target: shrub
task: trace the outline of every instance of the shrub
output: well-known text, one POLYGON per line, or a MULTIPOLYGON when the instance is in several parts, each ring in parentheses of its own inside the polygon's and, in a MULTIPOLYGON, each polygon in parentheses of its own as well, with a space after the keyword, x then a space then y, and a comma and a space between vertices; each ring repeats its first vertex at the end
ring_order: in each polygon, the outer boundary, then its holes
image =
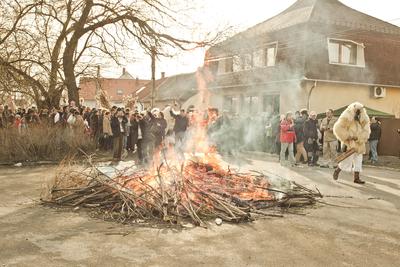
POLYGON ((56 127, 51 127, 44 125, 40 125, 26 129, 25 129, 20 132, 14 128, 0 129, 0 162, 47 161, 59 161, 66 157, 79 153, 79 149, 87 152, 95 151, 95 145, 89 137, 82 132, 82 133, 75 132, 68 128, 56 127))

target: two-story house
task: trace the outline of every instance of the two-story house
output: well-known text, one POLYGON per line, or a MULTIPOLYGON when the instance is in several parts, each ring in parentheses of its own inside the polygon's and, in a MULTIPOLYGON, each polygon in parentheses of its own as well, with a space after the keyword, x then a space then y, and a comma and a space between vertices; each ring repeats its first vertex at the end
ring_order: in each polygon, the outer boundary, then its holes
POLYGON ((221 108, 235 112, 246 113, 268 112, 281 113, 307 108, 321 113, 330 108, 336 109, 355 101, 359 101, 370 108, 382 111, 400 117, 400 27, 391 24, 355 10, 336 0, 299 0, 286 10, 274 17, 232 37, 208 50, 205 59, 205 65, 214 76, 214 81, 209 84, 209 89, 220 101, 221 108))

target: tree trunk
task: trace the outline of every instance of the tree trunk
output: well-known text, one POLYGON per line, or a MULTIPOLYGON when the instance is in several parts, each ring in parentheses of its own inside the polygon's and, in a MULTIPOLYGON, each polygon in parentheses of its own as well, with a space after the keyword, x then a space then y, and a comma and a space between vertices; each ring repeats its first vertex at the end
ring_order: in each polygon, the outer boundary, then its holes
POLYGON ((93 6, 93 0, 86 0, 80 19, 76 23, 74 32, 69 41, 66 45, 63 55, 63 67, 65 79, 65 84, 67 88, 68 92, 68 96, 69 102, 74 100, 78 107, 80 103, 79 98, 79 93, 75 75, 74 54, 77 48, 79 40, 85 33, 84 28, 85 23, 93 6))

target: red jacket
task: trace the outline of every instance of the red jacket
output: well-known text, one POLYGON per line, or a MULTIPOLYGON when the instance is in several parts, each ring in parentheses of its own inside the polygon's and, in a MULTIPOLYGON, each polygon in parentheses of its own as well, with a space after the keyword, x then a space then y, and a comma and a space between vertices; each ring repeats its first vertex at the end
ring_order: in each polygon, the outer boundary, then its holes
POLYGON ((280 133, 280 139, 281 143, 295 143, 296 139, 296 137, 293 125, 292 124, 291 126, 292 122, 288 121, 286 119, 282 121, 280 125, 281 130, 280 133))

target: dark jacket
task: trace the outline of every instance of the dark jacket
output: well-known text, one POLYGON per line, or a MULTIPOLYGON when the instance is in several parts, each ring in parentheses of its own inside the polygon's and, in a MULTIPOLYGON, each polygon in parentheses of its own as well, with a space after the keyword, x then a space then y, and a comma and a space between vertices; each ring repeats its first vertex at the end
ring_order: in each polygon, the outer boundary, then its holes
POLYGON ((158 144, 164 135, 163 133, 165 133, 165 127, 163 119, 154 117, 154 115, 150 112, 148 112, 149 120, 148 119, 147 132, 153 137, 151 138, 155 139, 158 144))
POLYGON ((304 131, 305 119, 301 117, 297 119, 296 119, 294 124, 294 128, 296 136, 296 143, 300 143, 304 141, 304 131))
POLYGON ((130 132, 130 136, 132 144, 136 144, 138 140, 138 136, 139 130, 138 132, 139 127, 140 127, 142 138, 143 139, 146 133, 145 124, 146 123, 142 120, 137 121, 134 119, 133 119, 129 122, 131 122, 130 132))
POLYGON ((171 116, 175 119, 175 124, 173 129, 175 133, 178 132, 185 132, 187 129, 189 122, 188 118, 186 116, 176 115, 171 109, 170 112, 171 116))
POLYGON ((162 138, 163 137, 164 139, 166 132, 166 130, 168 126, 167 122, 165 118, 160 118, 159 121, 161 125, 162 138))
POLYGON ((375 123, 371 123, 370 127, 371 129, 371 133, 369 139, 370 140, 379 140, 381 137, 381 127, 379 123, 377 122, 375 123))
POLYGON ((99 116, 94 113, 90 116, 90 120, 89 124, 91 129, 91 135, 94 136, 98 134, 99 134, 99 116))
POLYGON ((98 118, 98 132, 99 134, 103 134, 103 115, 99 115, 98 118))
MULTIPOLYGON (((127 133, 121 133, 120 127, 120 123, 117 117, 116 116, 112 116, 111 121, 111 127, 113 135, 113 137, 119 137, 122 135, 120 134, 124 135, 127 133)), ((127 120, 124 116, 122 119, 122 125, 123 129, 126 129, 126 126, 127 120)))
POLYGON ((305 121, 304 126, 304 140, 306 141, 310 138, 316 140, 318 140, 318 121, 316 120, 309 119, 305 121))

